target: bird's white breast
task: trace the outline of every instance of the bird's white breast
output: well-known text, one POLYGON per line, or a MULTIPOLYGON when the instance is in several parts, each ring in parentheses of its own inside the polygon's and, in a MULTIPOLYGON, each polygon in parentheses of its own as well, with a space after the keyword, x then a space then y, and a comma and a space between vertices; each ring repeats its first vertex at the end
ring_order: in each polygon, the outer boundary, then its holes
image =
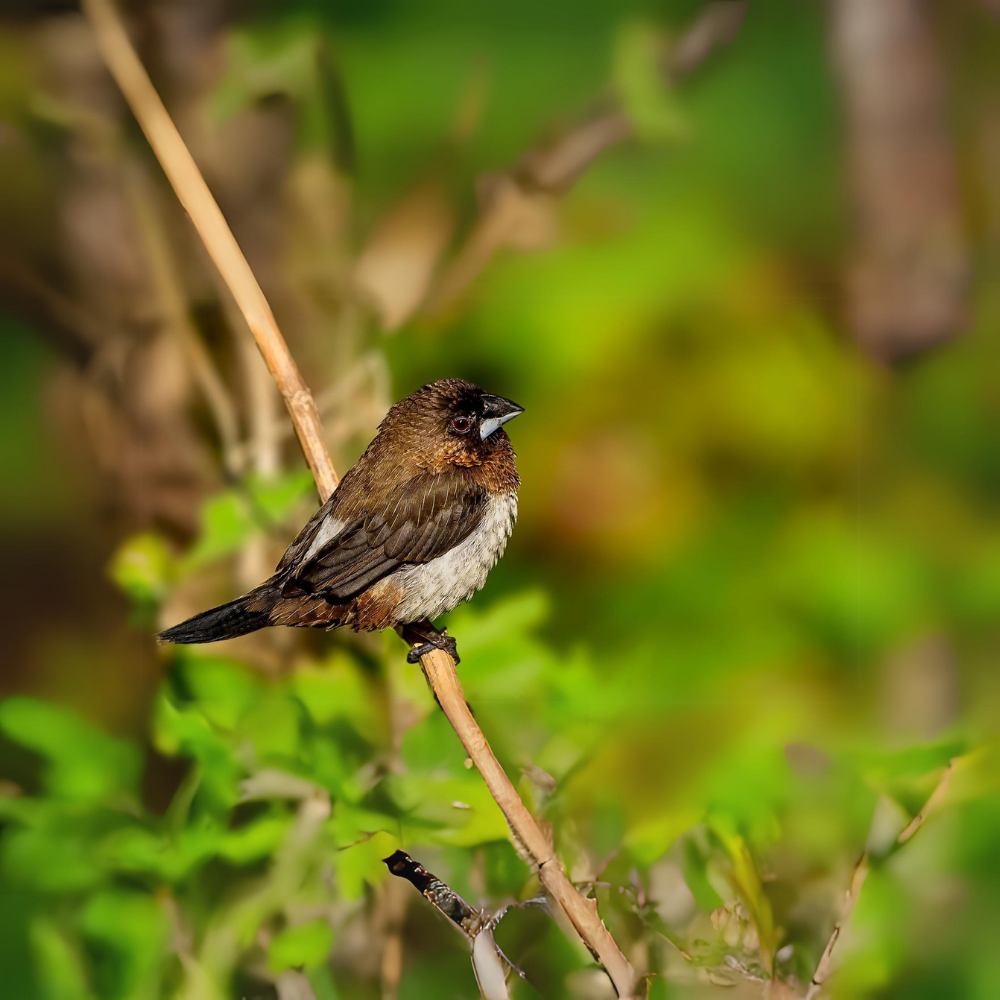
POLYGON ((418 621, 425 618, 433 620, 469 598, 483 586, 489 572, 503 554, 517 517, 517 494, 511 493, 492 496, 481 523, 469 537, 443 555, 424 564, 409 566, 392 574, 392 582, 402 590, 403 596, 395 610, 395 617, 402 622, 418 621))

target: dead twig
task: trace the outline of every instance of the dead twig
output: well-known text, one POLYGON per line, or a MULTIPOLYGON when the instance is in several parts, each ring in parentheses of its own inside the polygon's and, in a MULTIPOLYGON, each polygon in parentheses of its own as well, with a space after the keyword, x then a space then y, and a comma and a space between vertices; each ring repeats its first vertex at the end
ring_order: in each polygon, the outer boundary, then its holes
MULTIPOLYGON (((813 1000, 821 991, 831 971, 832 955, 843 928, 851 917, 870 869, 869 853, 866 849, 858 861, 853 871, 840 916, 824 949, 807 991, 805 1000, 813 1000)), ((939 807, 946 794, 958 759, 951 759, 940 780, 921 809, 896 838, 892 848, 896 848, 908 842, 924 824, 928 816, 939 807)))
MULTIPOLYGON (((326 499, 338 482, 324 439, 315 404, 276 325, 265 298, 211 193, 141 64, 111 0, 84 0, 84 9, 95 30, 100 51, 220 273, 232 293, 282 393, 321 497, 326 499)), ((598 916, 596 900, 582 897, 568 879, 547 838, 520 799, 468 709, 452 658, 439 650, 422 657, 422 666, 435 696, 508 821, 514 837, 530 858, 545 889, 559 904, 582 941, 605 968, 620 997, 634 997, 635 973, 598 916)))

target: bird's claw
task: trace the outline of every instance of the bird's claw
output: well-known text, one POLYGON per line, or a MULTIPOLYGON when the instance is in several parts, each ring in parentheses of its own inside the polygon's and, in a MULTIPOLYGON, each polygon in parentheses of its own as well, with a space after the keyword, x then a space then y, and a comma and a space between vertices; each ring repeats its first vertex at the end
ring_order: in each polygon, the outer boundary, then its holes
POLYGON ((457 652, 457 642, 455 638, 444 633, 432 639, 424 642, 411 648, 407 655, 407 662, 413 664, 419 663, 421 657, 437 650, 441 650, 447 653, 454 661, 456 665, 460 663, 460 658, 457 652))
POLYGON ((407 654, 406 659, 408 663, 415 664, 419 662, 422 656, 434 651, 437 647, 428 641, 420 645, 412 647, 407 654))

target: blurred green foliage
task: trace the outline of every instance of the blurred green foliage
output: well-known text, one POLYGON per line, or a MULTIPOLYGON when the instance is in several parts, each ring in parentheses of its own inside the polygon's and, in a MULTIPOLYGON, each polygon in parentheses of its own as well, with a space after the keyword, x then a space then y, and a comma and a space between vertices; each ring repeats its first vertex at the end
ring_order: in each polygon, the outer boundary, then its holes
MULTIPOLYGON (((445 323, 420 320, 372 343, 388 356, 398 396, 425 380, 461 373, 527 406, 512 432, 522 473, 521 523, 485 594, 447 619, 462 648, 461 678, 480 725, 532 809, 552 826, 559 855, 576 881, 592 883, 612 934, 654 976, 651 997, 691 996, 773 975, 807 984, 829 936, 854 865, 867 844, 873 861, 830 991, 840 997, 998 997, 996 897, 1000 890, 1000 768, 990 742, 1000 720, 996 665, 1000 596, 997 421, 1000 297, 983 283, 967 337, 904 370, 889 372, 859 356, 838 327, 826 291, 845 247, 842 148, 818 5, 755 2, 738 41, 676 93, 654 86, 659 27, 681 27, 696 3, 319 4, 260 5, 233 33, 211 109, 216 124, 280 94, 296 107, 295 150, 352 169, 357 228, 366 229, 444 157, 447 186, 470 221, 475 176, 511 162, 553 123, 573 118, 604 86, 621 97, 642 141, 599 159, 558 207, 559 240, 542 254, 500 254, 445 323), (888 848, 955 756, 960 760, 947 800, 911 844, 888 848), (476 134, 456 151, 453 122, 466 92, 482 74, 489 82, 476 134), (353 138, 346 131, 334 64, 347 96, 353 138)), ((98 626, 77 621, 65 644, 50 643, 45 619, 33 691, 0 704, 5 783, 0 787, 0 980, 17 1000, 273 997, 288 970, 304 975, 318 999, 377 996, 386 870, 380 861, 400 845, 477 905, 529 899, 538 890, 498 811, 394 635, 361 644, 330 635, 296 646, 279 672, 211 647, 170 650, 139 724, 99 725, 116 684, 88 680, 106 645, 98 626)), ((133 534, 109 557, 107 576, 128 597, 133 627, 151 633, 166 601, 193 581, 222 579, 245 548, 291 537, 311 504, 309 477, 303 473, 233 483, 203 504, 199 536, 183 551, 160 530, 133 534)), ((26 329, 5 321, 2 418, 0 503, 11 532, 79 532, 79 509, 59 488, 61 453, 40 417, 51 360, 26 329)), ((594 987, 592 961, 545 913, 515 909, 496 934, 529 981, 512 985, 515 996, 576 997, 594 987)), ((409 901, 400 998, 471 996, 475 988, 461 940, 414 895, 409 901)), ((31 74, 13 60, 0 73, 3 101, 39 126, 31 74)), ((998 259, 986 236, 975 249, 984 263, 998 259)))

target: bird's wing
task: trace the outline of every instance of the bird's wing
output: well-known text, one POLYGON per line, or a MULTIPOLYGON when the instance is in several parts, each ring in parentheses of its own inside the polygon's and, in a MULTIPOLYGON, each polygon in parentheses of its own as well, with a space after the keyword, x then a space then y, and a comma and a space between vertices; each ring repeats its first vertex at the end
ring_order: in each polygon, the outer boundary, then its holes
POLYGON ((280 575, 294 565, 305 561, 310 550, 316 550, 336 537, 344 529, 344 522, 333 513, 338 497, 338 488, 317 510, 286 550, 276 568, 276 575, 280 575))
POLYGON ((422 474, 398 486, 387 498, 348 523, 336 521, 336 505, 327 514, 333 527, 324 533, 322 508, 289 549, 278 568, 286 573, 283 583, 286 592, 296 590, 321 594, 331 601, 347 601, 403 564, 425 563, 444 554, 469 536, 482 520, 488 499, 485 491, 459 476, 422 474))

